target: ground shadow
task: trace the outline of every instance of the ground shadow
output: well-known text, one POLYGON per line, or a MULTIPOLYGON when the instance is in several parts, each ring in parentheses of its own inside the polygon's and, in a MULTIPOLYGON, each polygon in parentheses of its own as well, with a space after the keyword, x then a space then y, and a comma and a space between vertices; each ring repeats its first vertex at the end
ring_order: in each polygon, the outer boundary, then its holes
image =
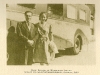
POLYGON ((57 50, 60 52, 56 54, 55 57, 56 58, 63 56, 66 56, 73 55, 73 51, 71 50, 74 48, 68 48, 65 50, 57 50))

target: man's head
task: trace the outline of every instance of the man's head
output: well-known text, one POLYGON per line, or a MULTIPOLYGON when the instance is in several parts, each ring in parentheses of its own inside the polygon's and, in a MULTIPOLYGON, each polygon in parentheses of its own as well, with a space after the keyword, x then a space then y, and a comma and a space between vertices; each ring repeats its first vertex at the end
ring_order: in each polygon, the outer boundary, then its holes
POLYGON ((31 11, 26 11, 25 14, 26 21, 30 22, 33 14, 31 11))

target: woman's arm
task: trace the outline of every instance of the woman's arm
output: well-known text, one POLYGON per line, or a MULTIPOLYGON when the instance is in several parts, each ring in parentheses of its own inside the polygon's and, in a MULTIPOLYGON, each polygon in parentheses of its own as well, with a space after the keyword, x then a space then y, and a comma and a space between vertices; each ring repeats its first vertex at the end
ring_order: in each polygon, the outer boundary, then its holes
POLYGON ((53 40, 53 36, 52 27, 50 24, 49 31, 49 40, 52 41, 53 40))
POLYGON ((35 29, 36 27, 35 33, 35 37, 34 35, 33 41, 36 42, 36 40, 37 40, 39 35, 38 32, 38 24, 34 24, 35 29))

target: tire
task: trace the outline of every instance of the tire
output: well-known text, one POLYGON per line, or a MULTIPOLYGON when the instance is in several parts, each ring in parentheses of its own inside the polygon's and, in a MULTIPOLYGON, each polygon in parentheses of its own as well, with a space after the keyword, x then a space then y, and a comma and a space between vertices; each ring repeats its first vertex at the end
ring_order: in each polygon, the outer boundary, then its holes
POLYGON ((80 49, 81 45, 80 40, 79 38, 75 38, 74 43, 73 54, 75 55, 79 54, 81 47, 80 49))

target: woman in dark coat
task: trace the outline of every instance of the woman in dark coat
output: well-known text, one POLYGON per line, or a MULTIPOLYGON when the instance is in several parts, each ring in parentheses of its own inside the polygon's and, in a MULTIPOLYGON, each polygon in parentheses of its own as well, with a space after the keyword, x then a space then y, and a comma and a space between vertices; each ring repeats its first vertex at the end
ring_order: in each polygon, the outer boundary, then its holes
POLYGON ((12 26, 8 29, 7 42, 7 49, 8 59, 7 64, 10 65, 15 65, 16 63, 16 58, 17 44, 17 40, 18 38, 16 33, 15 32, 15 28, 16 27, 12 26))

